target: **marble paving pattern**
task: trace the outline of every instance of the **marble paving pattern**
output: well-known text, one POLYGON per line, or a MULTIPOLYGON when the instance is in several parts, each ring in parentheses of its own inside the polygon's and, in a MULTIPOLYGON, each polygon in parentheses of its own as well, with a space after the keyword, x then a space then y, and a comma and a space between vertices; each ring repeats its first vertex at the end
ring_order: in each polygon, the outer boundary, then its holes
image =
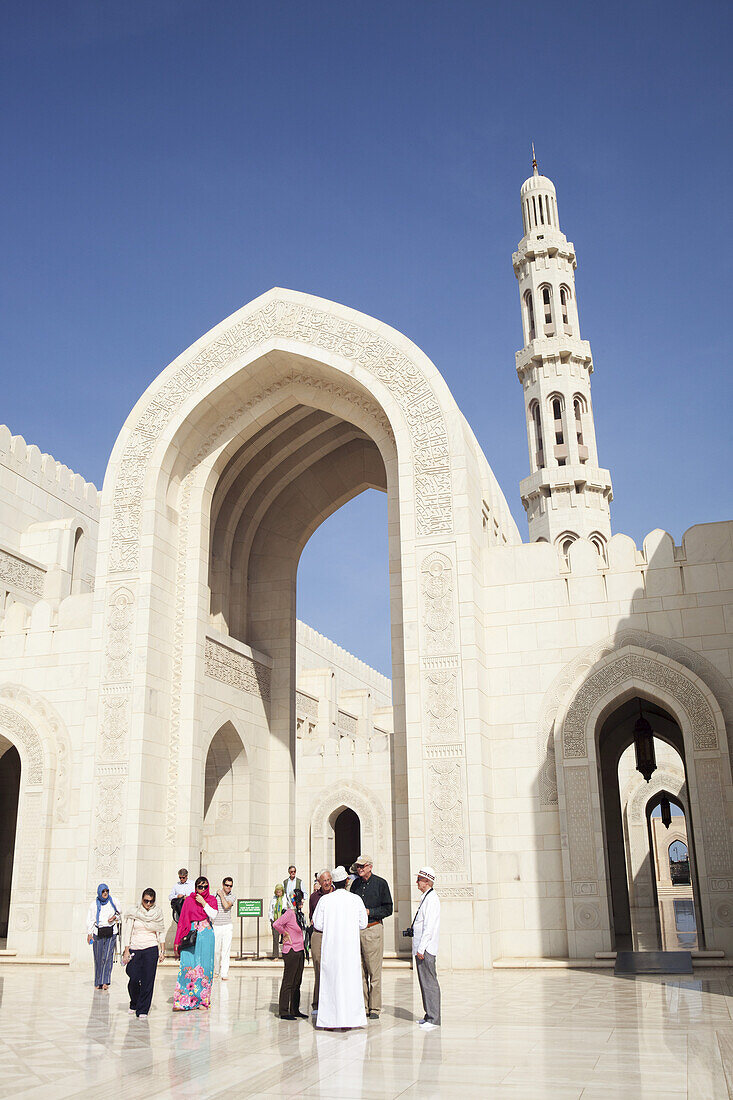
MULTIPOLYGON (((733 971, 720 970, 672 980, 656 977, 622 979, 607 971, 545 971, 453 972, 441 974, 444 1025, 439 1031, 423 1034, 414 1021, 423 1015, 413 974, 385 972, 383 1016, 365 1030, 342 1033, 316 1032, 309 1021, 286 1023, 276 1017, 277 974, 233 973, 227 985, 216 982, 211 1013, 173 1014, 170 1007, 176 971, 161 970, 149 1021, 129 1017, 124 974, 116 965, 110 994, 94 991, 90 974, 58 968, 4 965, 0 971, 0 1096, 49 1100, 119 1095, 128 1100, 186 1096, 198 1100, 221 1097, 318 1098, 345 1100, 460 1096, 566 1100, 659 1099, 728 1100, 733 1096, 733 971)), ((312 972, 306 972, 304 995, 310 995, 312 972)))

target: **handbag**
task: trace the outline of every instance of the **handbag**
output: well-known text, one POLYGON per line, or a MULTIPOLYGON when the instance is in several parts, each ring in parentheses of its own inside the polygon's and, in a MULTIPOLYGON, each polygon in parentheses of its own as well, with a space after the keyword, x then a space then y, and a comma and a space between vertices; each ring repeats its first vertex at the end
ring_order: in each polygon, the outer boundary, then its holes
POLYGON ((179 952, 185 950, 194 951, 197 937, 197 930, 191 928, 184 938, 182 938, 178 945, 179 952))
POLYGON ((106 925, 108 926, 101 926, 97 928, 97 937, 101 939, 105 939, 110 938, 115 935, 115 931, 114 926, 106 925))

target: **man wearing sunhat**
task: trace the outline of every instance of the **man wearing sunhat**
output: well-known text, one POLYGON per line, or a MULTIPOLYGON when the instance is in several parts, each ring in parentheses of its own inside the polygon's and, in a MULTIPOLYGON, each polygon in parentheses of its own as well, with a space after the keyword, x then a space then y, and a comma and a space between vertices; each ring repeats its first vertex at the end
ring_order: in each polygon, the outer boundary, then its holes
POLYGON ((419 1023, 421 1030, 429 1031, 441 1026, 441 995, 436 970, 436 961, 438 950, 440 922, 440 900, 434 889, 435 872, 431 866, 424 866, 417 872, 417 886, 422 896, 419 906, 412 923, 412 945, 425 1015, 419 1023))
POLYGON ((364 1004, 369 1019, 378 1019, 382 1006, 382 995, 381 991, 384 942, 383 920, 391 916, 393 911, 393 903, 389 887, 385 879, 373 874, 373 862, 372 857, 362 853, 355 862, 354 869, 358 875, 350 889, 351 894, 361 898, 368 915, 368 925, 361 933, 361 948, 364 1004))

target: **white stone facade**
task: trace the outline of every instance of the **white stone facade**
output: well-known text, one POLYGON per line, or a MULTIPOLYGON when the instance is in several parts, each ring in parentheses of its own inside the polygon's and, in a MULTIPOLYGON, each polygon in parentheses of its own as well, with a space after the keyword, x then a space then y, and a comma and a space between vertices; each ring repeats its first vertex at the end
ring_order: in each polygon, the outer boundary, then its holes
MULTIPOLYGON (((376 320, 308 295, 275 288, 224 321, 165 369, 136 404, 114 446, 102 493, 0 428, 0 578, 4 594, 0 644, 0 767, 13 746, 21 764, 7 947, 25 955, 86 957, 82 917, 98 880, 109 882, 117 899, 128 903, 148 884, 166 894, 179 866, 234 875, 240 896, 267 897, 292 861, 305 879, 333 860, 337 814, 348 808, 359 817, 362 844, 391 883, 398 913, 387 928, 387 950, 402 951, 416 867, 426 861, 437 868, 443 905, 442 962, 457 968, 490 966, 498 957, 587 956, 612 949, 619 924, 622 822, 612 819, 614 754, 630 744, 628 706, 643 698, 683 759, 705 945, 733 954, 733 836, 731 626, 733 523, 694 526, 678 542, 656 530, 638 547, 610 530, 610 476, 597 463, 589 390, 590 348, 578 338, 573 249, 559 229, 554 187, 537 175, 522 188, 525 236, 515 261, 523 301, 549 281, 555 303, 566 285, 570 331, 526 335, 517 365, 525 388, 531 453, 534 403, 583 395, 582 443, 567 419, 568 456, 563 466, 535 459, 522 488, 533 541, 524 544, 486 459, 435 366, 406 338, 376 320), (295 619, 296 564, 309 535, 336 509, 369 486, 387 492, 393 673, 391 682, 295 619), (544 234, 530 222, 543 195, 544 234)), ((557 444, 545 433, 542 453, 559 463, 557 444)))

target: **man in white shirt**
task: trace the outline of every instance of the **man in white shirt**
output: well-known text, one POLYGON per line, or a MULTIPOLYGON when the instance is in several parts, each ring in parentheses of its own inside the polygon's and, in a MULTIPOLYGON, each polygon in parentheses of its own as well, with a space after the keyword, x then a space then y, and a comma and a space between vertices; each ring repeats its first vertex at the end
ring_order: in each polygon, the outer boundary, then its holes
POLYGON ((293 907, 293 894, 296 889, 303 891, 301 879, 297 877, 297 868, 292 864, 288 869, 288 877, 282 882, 290 907, 293 907))
POLYGON ((419 870, 417 876, 417 887, 423 896, 412 924, 413 940, 413 952, 425 1014, 419 1025, 422 1030, 429 1031, 439 1027, 441 1022, 441 995, 436 970, 436 960, 438 951, 440 922, 440 900, 434 889, 435 873, 432 867, 426 866, 419 870))
POLYGON ((195 887, 193 883, 188 881, 188 870, 185 868, 181 868, 178 873, 178 881, 174 886, 169 894, 174 920, 177 924, 183 902, 186 897, 195 892, 195 887))
POLYGON ((218 909, 217 914, 212 922, 215 938, 215 950, 214 971, 218 967, 221 979, 225 981, 228 980, 228 975, 233 928, 232 921, 234 898, 232 893, 233 885, 233 879, 227 876, 223 880, 221 890, 217 892, 218 909))

